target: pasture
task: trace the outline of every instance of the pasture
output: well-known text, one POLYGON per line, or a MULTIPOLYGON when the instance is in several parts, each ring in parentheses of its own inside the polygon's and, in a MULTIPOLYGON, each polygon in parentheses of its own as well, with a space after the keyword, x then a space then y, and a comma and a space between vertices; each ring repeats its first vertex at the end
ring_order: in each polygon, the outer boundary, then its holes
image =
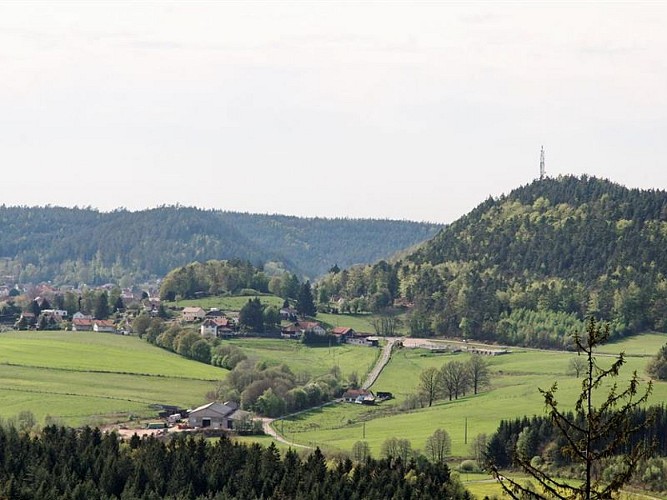
POLYGON ((329 373, 333 367, 337 367, 344 378, 348 377, 352 372, 356 372, 361 381, 374 365, 381 350, 374 348, 347 344, 328 347, 309 347, 296 340, 247 338, 225 340, 225 342, 239 347, 250 359, 265 361, 270 364, 287 364, 294 373, 310 374, 315 377, 329 373))
POLYGON ((0 417, 10 417, 23 410, 31 410, 40 422, 48 415, 66 424, 77 425, 127 420, 128 416, 149 417, 156 415, 154 404, 166 404, 190 407, 205 403, 205 393, 214 388, 216 382, 226 376, 227 370, 195 362, 153 346, 137 338, 90 332, 11 332, 0 334, 0 417))
MULTIPOLYGON (((477 395, 468 395, 455 401, 439 400, 431 407, 408 411, 399 411, 399 405, 408 395, 416 392, 420 372, 429 365, 438 368, 452 359, 465 361, 469 355, 464 353, 452 354, 435 354, 419 349, 403 349, 396 352, 372 389, 392 392, 397 399, 371 407, 342 403, 313 411, 288 419, 282 425, 288 439, 303 444, 316 444, 325 449, 350 451, 355 441, 364 439, 369 443, 372 453, 377 456, 383 441, 389 437, 396 436, 409 439, 414 449, 423 449, 427 438, 438 428, 444 428, 452 439, 452 455, 458 457, 470 456, 469 443, 479 433, 491 434, 495 431, 500 420, 542 414, 545 405, 538 388, 548 389, 554 382, 558 383, 557 399, 561 409, 571 409, 581 389, 581 380, 569 373, 568 364, 574 353, 516 349, 510 354, 488 358, 492 384, 477 395)), ((621 388, 635 370, 643 379, 647 358, 629 357, 617 380, 621 388)), ((656 382, 649 402, 657 404, 667 399, 667 382, 656 382)), ((643 335, 624 340, 626 351, 642 349, 643 335)), ((598 357, 601 364, 611 363, 614 357, 600 353, 598 357)), ((655 343, 653 336, 648 341, 655 343)))

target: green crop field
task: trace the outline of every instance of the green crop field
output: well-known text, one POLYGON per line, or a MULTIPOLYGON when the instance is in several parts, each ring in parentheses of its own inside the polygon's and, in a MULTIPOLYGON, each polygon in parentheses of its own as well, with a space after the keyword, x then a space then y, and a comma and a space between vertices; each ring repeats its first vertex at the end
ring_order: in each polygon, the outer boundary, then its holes
POLYGON ((326 374, 336 365, 344 378, 353 372, 356 372, 360 379, 373 367, 379 353, 379 349, 364 346, 348 345, 343 345, 328 347, 309 347, 296 340, 276 339, 239 338, 224 341, 237 346, 250 358, 265 361, 271 364, 277 364, 286 363, 294 373, 308 373, 312 376, 318 376, 326 374))
MULTIPOLYGON (((496 430, 499 420, 541 414, 544 410, 544 404, 538 388, 548 389, 554 382, 558 383, 557 398, 562 409, 571 409, 581 389, 581 381, 568 373, 568 361, 577 354, 571 353, 516 349, 510 354, 489 358, 492 386, 477 395, 469 395, 456 401, 439 400, 430 408, 399 412, 398 407, 408 394, 416 392, 419 374, 427 366, 439 367, 452 359, 467 360, 468 354, 433 354, 421 349, 403 349, 394 353, 390 362, 372 389, 393 392, 397 399, 371 407, 344 403, 305 413, 274 426, 279 431, 283 429, 288 440, 303 444, 316 444, 325 449, 349 451, 357 440, 366 439, 375 455, 379 453, 382 442, 389 437, 396 436, 409 439, 415 449, 423 449, 426 439, 436 428, 443 428, 450 434, 452 441, 452 455, 457 456, 469 456, 469 441, 479 433, 492 433, 496 430)), ((636 371, 643 379, 647 358, 630 357, 617 380, 621 386, 636 371)), ((667 398, 667 383, 656 382, 650 402, 659 404, 667 398)), ((644 344, 643 335, 624 340, 623 347, 628 351, 637 351, 644 344)), ((599 360, 601 364, 611 363, 614 357, 601 354, 599 360)), ((645 340, 657 344, 651 334, 645 340)))
POLYGON ((77 425, 127 419, 130 414, 142 417, 156 415, 152 404, 169 404, 189 407, 205 403, 205 393, 214 388, 215 382, 226 376, 226 370, 188 360, 153 346, 137 338, 90 332, 11 332, 0 334, 0 417, 10 417, 23 410, 31 410, 40 422, 47 415, 68 424, 77 425))

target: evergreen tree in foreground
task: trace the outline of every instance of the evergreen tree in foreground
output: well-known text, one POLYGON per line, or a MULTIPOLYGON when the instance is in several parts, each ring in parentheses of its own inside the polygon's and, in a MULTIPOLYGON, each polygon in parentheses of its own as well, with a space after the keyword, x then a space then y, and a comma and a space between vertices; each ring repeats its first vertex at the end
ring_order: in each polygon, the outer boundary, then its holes
POLYGON ((596 359, 594 350, 609 338, 609 327, 602 328, 591 318, 584 336, 574 334, 574 342, 578 352, 586 361, 586 367, 583 373, 582 390, 576 402, 574 417, 560 410, 555 395, 557 388, 556 383, 548 390, 541 390, 550 420, 559 431, 567 444, 561 451, 575 463, 581 463, 585 473, 583 482, 579 485, 566 483, 531 463, 531 457, 523 455, 516 447, 514 451, 514 462, 538 483, 537 487, 522 484, 501 474, 496 465, 490 463, 490 469, 505 491, 513 498, 606 499, 619 490, 628 482, 640 461, 650 457, 651 447, 644 442, 631 447, 630 438, 651 424, 650 419, 635 424, 630 415, 646 403, 652 389, 651 383, 640 393, 639 380, 635 371, 626 388, 620 391, 615 382, 600 405, 594 405, 597 391, 612 378, 617 377, 620 369, 625 362, 623 353, 619 354, 609 369, 601 368, 596 359), (603 480, 600 473, 606 461, 618 456, 622 456, 622 465, 603 480))

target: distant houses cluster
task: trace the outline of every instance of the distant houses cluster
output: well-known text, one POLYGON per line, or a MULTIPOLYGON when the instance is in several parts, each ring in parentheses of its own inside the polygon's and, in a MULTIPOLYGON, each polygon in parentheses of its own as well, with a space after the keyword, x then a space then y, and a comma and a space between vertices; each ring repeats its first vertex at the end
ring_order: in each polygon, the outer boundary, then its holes
MULTIPOLYGON (((293 339, 300 340, 307 336, 311 336, 323 338, 328 337, 332 338, 332 343, 339 344, 347 343, 365 346, 378 347, 380 338, 369 334, 358 333, 348 327, 337 327, 327 330, 320 322, 309 320, 299 320, 295 310, 290 308, 283 308, 280 312, 282 319, 289 322, 280 328, 280 337, 284 339, 293 339)), ((236 315, 223 312, 218 309, 213 308, 208 311, 201 307, 185 307, 181 312, 181 321, 185 323, 199 323, 200 334, 205 337, 229 338, 240 334, 238 320, 236 315)))

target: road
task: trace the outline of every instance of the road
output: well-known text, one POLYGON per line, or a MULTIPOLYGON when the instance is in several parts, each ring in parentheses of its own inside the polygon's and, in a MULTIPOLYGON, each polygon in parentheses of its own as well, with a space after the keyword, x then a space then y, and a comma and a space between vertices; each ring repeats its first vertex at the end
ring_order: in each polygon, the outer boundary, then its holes
MULTIPOLYGON (((368 375, 362 386, 363 389, 368 389, 373 385, 388 362, 389 362, 394 344, 401 338, 388 338, 385 346, 375 365, 368 375)), ((277 432, 272 426, 275 421, 280 419, 266 418, 262 418, 263 429, 266 434, 271 436, 278 441, 289 446, 312 449, 313 447, 296 443, 289 441, 277 432)), ((308 409, 283 417, 281 418, 287 418, 314 409, 309 407, 308 409)), ((339 402, 341 400, 335 400, 319 406, 317 408, 339 402)))
POLYGON ((399 338, 387 338, 387 343, 383 349, 381 354, 378 360, 361 387, 364 389, 369 389, 373 385, 388 362, 389 362, 394 344, 401 339, 399 338))

